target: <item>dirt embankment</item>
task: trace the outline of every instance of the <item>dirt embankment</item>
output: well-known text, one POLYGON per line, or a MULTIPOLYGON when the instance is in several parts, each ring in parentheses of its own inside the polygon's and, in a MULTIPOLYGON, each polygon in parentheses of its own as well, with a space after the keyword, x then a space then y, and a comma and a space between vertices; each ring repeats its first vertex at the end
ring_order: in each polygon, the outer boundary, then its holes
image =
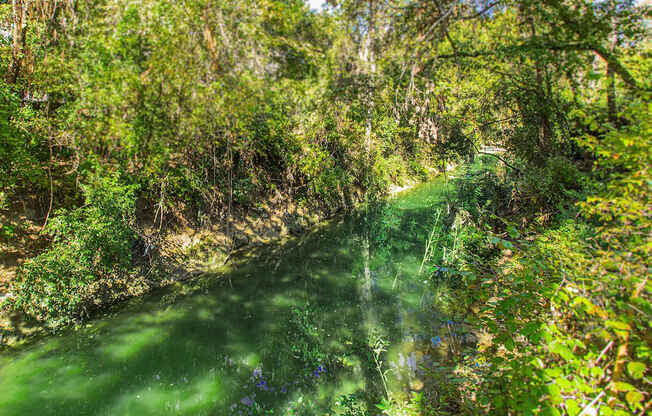
POLYGON ((40 235, 42 222, 37 198, 24 197, 19 203, 14 204, 9 211, 0 212, 0 301, 10 295, 10 289, 11 281, 15 278, 18 267, 27 259, 42 251, 47 246, 48 241, 40 235))
MULTIPOLYGON (((312 207, 302 206, 287 198, 280 195, 259 204, 254 208, 242 209, 234 209, 229 217, 221 221, 199 220, 199 224, 178 225, 159 236, 157 245, 161 256, 184 265, 185 274, 178 275, 178 279, 184 279, 191 275, 213 270, 226 264, 234 253, 243 248, 267 244, 287 236, 300 234, 322 221, 339 212, 332 210, 328 212, 312 207)), ((144 233, 149 236, 158 234, 158 226, 150 224, 144 228, 144 233)))
MULTIPOLYGON (((221 215, 211 214, 187 215, 182 208, 175 212, 169 212, 162 218, 140 208, 136 226, 142 238, 134 249, 135 262, 147 266, 141 268, 142 273, 125 277, 124 282, 116 282, 125 288, 110 300, 98 305, 100 309, 129 298, 143 295, 155 289, 221 269, 242 252, 254 247, 271 243, 285 237, 302 234, 321 222, 353 208, 363 200, 363 193, 358 190, 342 198, 341 206, 329 209, 319 208, 298 203, 289 196, 278 193, 251 207, 232 207, 231 212, 224 210, 221 215), (160 269, 158 273, 150 273, 153 267, 160 269)), ((11 238, 0 241, 0 300, 12 297, 11 285, 21 264, 27 259, 36 256, 49 246, 49 240, 40 233, 44 215, 40 215, 36 203, 24 204, 13 211, 11 215, 0 213, 0 221, 13 226, 15 233, 11 238)), ((51 330, 35 322, 28 323, 20 314, 0 310, 0 346, 17 345, 20 341, 51 330)), ((409 181, 405 186, 393 185, 387 193, 393 195, 416 185, 417 181, 409 181)), ((438 172, 433 169, 430 173, 434 177, 438 172)))
MULTIPOLYGON (((121 293, 97 307, 99 309, 131 297, 143 295, 154 289, 169 285, 177 281, 189 279, 222 268, 241 250, 276 241, 284 237, 301 234, 322 221, 347 209, 342 208, 326 210, 299 204, 286 195, 278 194, 252 207, 233 207, 229 214, 227 210, 221 215, 199 215, 192 219, 181 210, 177 212, 168 212, 163 219, 153 217, 144 209, 139 212, 137 228, 142 239, 134 248, 135 262, 140 264, 143 273, 123 279, 121 293), (153 266, 162 269, 157 273, 147 273, 153 266)), ((15 233, 0 241, 0 301, 12 297, 12 283, 20 266, 27 259, 37 255, 48 247, 49 242, 46 236, 40 234, 43 219, 36 204, 22 204, 12 207, 11 214, 0 213, 2 224, 10 224, 15 233)), ((22 340, 51 330, 35 322, 27 322, 20 314, 0 309, 0 346, 17 345, 22 340)), ((358 192, 348 198, 351 208, 362 199, 362 193, 358 192)))

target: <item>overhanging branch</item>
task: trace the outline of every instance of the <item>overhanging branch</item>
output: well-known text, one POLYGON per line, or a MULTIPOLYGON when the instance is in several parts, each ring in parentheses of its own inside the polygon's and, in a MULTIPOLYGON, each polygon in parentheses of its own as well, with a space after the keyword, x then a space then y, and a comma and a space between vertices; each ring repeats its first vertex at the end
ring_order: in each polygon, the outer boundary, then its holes
POLYGON ((470 58, 474 58, 494 56, 498 56, 502 54, 508 55, 525 49, 536 50, 567 51, 588 51, 593 52, 606 62, 621 78, 631 89, 641 91, 647 89, 642 86, 620 62, 615 55, 600 45, 589 43, 550 43, 531 42, 520 44, 507 46, 490 51, 485 50, 467 51, 457 51, 452 54, 446 54, 438 55, 433 59, 470 58))

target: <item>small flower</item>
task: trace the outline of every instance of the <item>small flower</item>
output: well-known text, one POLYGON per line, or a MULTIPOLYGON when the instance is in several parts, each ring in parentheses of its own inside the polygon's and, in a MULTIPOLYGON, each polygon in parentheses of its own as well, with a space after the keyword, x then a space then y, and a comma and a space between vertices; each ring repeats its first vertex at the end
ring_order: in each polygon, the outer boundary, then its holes
POLYGON ((440 345, 441 344, 441 340, 440 336, 436 336, 431 338, 431 345, 434 347, 436 347, 440 345))
POLYGON ((247 406, 253 406, 254 403, 252 399, 251 399, 247 396, 246 396, 240 400, 241 403, 247 406))

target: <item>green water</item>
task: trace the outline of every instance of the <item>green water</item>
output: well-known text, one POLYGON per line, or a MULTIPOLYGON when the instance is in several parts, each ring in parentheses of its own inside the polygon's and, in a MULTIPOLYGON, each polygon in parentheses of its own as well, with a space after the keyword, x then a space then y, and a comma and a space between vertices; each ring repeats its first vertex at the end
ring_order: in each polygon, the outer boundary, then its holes
POLYGON ((441 325, 449 318, 437 307, 433 286, 419 270, 426 241, 444 201, 444 183, 440 179, 404 193, 385 204, 374 205, 337 221, 331 222, 296 240, 263 248, 237 264, 233 272, 207 280, 197 291, 181 296, 170 290, 128 303, 106 317, 95 320, 85 328, 43 340, 18 353, 0 356, 0 415, 164 415, 339 414, 345 409, 338 404, 340 396, 355 395, 370 406, 381 401, 388 390, 393 395, 406 394, 419 375, 419 365, 432 358, 424 353, 434 336, 446 337, 441 325), (388 374, 384 384, 369 343, 384 346, 387 352, 379 355, 381 369, 388 374))

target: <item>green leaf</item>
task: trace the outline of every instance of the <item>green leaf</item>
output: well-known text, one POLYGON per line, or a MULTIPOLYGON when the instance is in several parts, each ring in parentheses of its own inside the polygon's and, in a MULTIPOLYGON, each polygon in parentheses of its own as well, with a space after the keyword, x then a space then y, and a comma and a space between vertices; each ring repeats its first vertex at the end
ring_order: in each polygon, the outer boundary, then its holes
POLYGON ((558 377, 562 375, 562 371, 560 368, 556 367, 552 368, 551 368, 544 370, 546 374, 547 375, 552 378, 558 377))
POLYGON ((390 408, 389 404, 384 398, 381 403, 376 404, 376 407, 381 410, 387 410, 390 408))
POLYGON ((614 385, 615 390, 621 392, 627 392, 635 390, 634 386, 628 383, 622 382, 615 382, 614 385))
POLYGON ((545 409, 544 407, 542 414, 546 416, 561 416, 561 413, 554 407, 546 407, 545 409))
POLYGON ((604 371, 602 368, 598 367, 593 367, 590 369, 590 373, 592 377, 598 378, 603 376, 604 375, 604 371))
POLYGON ((516 228, 512 225, 510 225, 507 229, 508 234, 509 234, 512 239, 516 239, 520 237, 520 234, 516 228))
POLYGON ((551 400, 554 404, 557 404, 561 402, 561 390, 559 386, 555 384, 551 384, 546 387, 550 396, 551 400))
POLYGON ((634 361, 627 364, 627 369, 629 373, 634 379, 638 379, 642 378, 646 369, 645 363, 637 362, 634 361))
POLYGON ((575 357, 569 348, 559 341, 553 341, 549 346, 550 352, 560 355, 563 358, 568 361, 572 361, 575 357))
POLYGON ((504 341, 504 345, 507 350, 509 351, 513 351, 515 347, 515 344, 513 339, 509 336, 507 336, 504 341))
POLYGON ((587 78, 591 80, 598 80, 602 78, 602 74, 598 72, 592 71, 591 71, 587 74, 587 78))
POLYGON ((576 400, 570 399, 565 402, 566 409, 569 416, 576 416, 581 410, 576 400))
POLYGON ((611 328, 628 331, 631 330, 631 326, 628 324, 624 322, 607 320, 605 323, 606 326, 611 328))
POLYGON ((625 396, 626 400, 631 406, 636 407, 640 407, 640 403, 644 398, 643 394, 637 391, 630 391, 625 396))
POLYGON ((560 378, 555 379, 555 383, 562 389, 565 391, 569 391, 573 389, 573 386, 571 382, 562 377, 558 377, 560 378))

